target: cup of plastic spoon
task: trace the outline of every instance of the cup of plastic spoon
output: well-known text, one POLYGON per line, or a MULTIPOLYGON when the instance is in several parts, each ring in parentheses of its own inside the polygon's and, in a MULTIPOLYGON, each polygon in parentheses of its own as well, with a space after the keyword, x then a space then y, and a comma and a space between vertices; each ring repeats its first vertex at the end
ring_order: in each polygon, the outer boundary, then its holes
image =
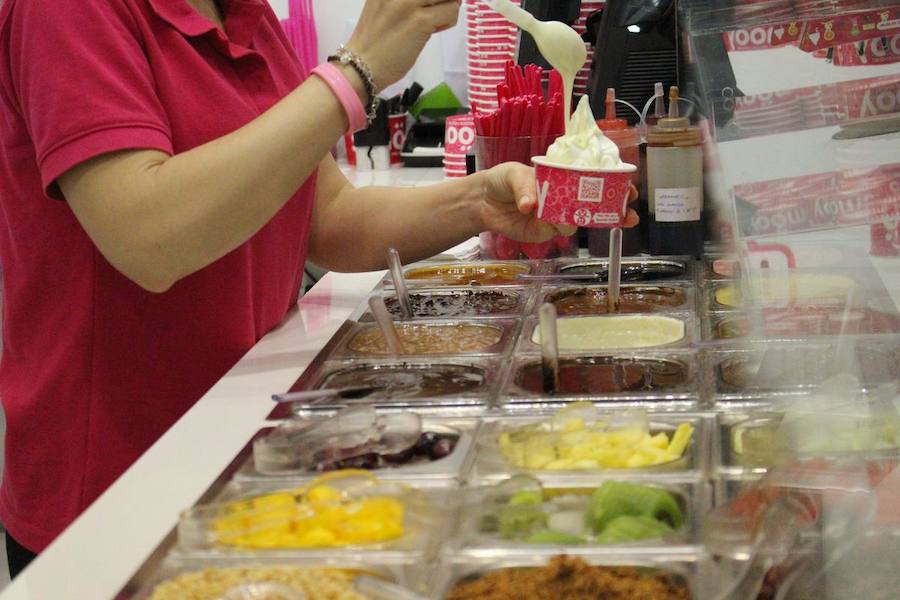
POLYGON ((413 315, 408 291, 402 270, 402 265, 398 251, 394 248, 389 248, 387 256, 389 268, 395 289, 402 319, 410 319, 413 315))
POLYGON ((392 354, 402 354, 403 352, 401 340, 395 328, 391 317, 386 307, 382 298, 374 296, 369 299, 369 307, 380 329, 388 348, 392 354))
POLYGON ((609 312, 616 312, 619 302, 621 283, 622 236, 622 229, 617 227, 610 230, 609 255, 609 267, 608 292, 607 297, 609 312))
POLYGON ((556 309, 552 303, 544 303, 539 310, 539 324, 541 335, 543 385, 545 393, 554 393, 559 387, 559 368, 556 309))

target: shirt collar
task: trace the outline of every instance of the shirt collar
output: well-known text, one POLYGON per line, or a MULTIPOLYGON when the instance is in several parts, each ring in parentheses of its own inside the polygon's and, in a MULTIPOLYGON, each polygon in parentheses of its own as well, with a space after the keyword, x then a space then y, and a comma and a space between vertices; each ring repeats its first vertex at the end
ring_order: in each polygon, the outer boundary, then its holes
POLYGON ((197 37, 211 34, 221 39, 225 48, 235 46, 239 48, 230 48, 229 55, 242 54, 241 49, 246 50, 260 26, 267 7, 265 0, 221 0, 226 32, 222 34, 215 25, 201 15, 185 0, 149 0, 149 4, 156 14, 187 37, 197 37))

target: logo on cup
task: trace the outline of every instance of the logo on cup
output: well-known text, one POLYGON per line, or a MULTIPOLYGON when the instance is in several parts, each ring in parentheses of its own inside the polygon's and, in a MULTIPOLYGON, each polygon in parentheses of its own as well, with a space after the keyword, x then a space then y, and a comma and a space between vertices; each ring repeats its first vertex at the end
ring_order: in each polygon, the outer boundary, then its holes
POLYGON ((575 221, 576 225, 581 226, 586 226, 591 223, 592 218, 592 214, 588 209, 584 208, 580 208, 575 211, 573 216, 575 221))
POLYGON ((585 177, 580 177, 578 188, 578 201, 591 202, 602 202, 604 189, 604 178, 585 177))
POLYGON ((446 146, 458 145, 466 150, 474 144, 475 131, 469 127, 460 127, 452 126, 447 129, 446 140, 446 146))

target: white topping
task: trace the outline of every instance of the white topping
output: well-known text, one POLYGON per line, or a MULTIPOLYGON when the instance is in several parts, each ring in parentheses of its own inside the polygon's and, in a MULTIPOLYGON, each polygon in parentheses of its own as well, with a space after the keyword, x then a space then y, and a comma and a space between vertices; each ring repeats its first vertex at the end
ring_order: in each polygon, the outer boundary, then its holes
POLYGON ((560 137, 548 148, 546 155, 547 160, 562 165, 584 167, 592 167, 602 169, 614 169, 623 167, 625 163, 621 161, 618 148, 614 142, 605 136, 596 123, 587 96, 583 96, 570 122, 570 133, 560 137))

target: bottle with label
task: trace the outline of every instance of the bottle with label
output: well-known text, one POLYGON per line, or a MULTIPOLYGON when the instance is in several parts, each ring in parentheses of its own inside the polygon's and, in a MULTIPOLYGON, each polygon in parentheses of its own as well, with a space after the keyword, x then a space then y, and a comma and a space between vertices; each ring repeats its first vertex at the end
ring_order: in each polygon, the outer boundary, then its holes
MULTIPOLYGON (((597 120, 597 125, 606 136, 617 145, 621 161, 636 165, 638 169, 632 176, 632 182, 639 190, 641 182, 642 172, 639 148, 641 137, 636 127, 630 127, 625 119, 616 118, 615 95, 615 88, 607 88, 604 118, 597 120)), ((599 257, 607 257, 609 252, 609 245, 610 229, 593 229, 588 229, 588 249, 590 256, 599 257)), ((623 255, 628 256, 640 254, 641 250, 641 236, 638 228, 625 228, 622 233, 623 255)))
POLYGON ((691 255, 699 258, 703 251, 704 228, 702 223, 703 201, 703 155, 700 129, 690 125, 687 118, 678 116, 678 87, 672 86, 669 95, 669 114, 649 130, 647 137, 647 169, 650 222, 650 253, 656 255, 691 255))

